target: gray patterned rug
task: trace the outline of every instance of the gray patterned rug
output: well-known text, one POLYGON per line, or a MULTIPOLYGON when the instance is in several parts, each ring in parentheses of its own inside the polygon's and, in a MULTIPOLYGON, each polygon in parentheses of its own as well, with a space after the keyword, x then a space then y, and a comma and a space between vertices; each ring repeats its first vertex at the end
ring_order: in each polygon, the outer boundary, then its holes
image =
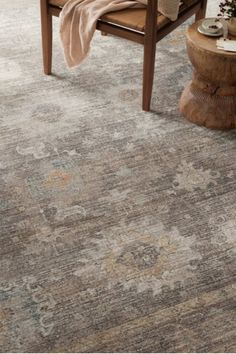
MULTIPOLYGON (((184 26, 158 44, 152 114, 140 111, 141 97, 142 47, 117 38, 96 35, 89 60, 79 69, 68 71, 65 66, 57 34, 54 47, 54 76, 44 77, 41 72, 40 34, 38 1, 19 0, 14 1, 2 1, 0 16, 0 74, 1 80, 0 135, 0 348, 2 352, 206 352, 236 352, 235 283, 236 190, 236 132, 216 132, 195 126, 184 120, 178 112, 178 102, 182 89, 190 78, 191 72, 184 45, 184 26)), ((57 33, 58 23, 56 19, 55 28, 57 33)))

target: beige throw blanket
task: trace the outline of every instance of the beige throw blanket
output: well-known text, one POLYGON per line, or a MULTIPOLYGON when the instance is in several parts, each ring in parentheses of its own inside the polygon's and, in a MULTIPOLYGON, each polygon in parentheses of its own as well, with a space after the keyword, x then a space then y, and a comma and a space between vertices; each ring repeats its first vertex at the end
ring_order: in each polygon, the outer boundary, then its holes
MULTIPOLYGON (((61 12, 60 21, 60 30, 61 40, 63 45, 65 58, 69 67, 73 67, 79 65, 87 56, 90 48, 90 44, 96 28, 96 23, 99 18, 106 13, 133 7, 143 7, 147 4, 147 0, 68 0, 61 12)), ((172 20, 176 19, 178 15, 180 0, 158 0, 158 11, 172 20)))

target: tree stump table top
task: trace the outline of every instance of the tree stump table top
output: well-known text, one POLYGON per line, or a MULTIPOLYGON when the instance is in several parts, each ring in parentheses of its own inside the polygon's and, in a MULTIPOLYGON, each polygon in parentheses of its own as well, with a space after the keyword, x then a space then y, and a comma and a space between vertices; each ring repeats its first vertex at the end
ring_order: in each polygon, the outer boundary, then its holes
MULTIPOLYGON (((225 57, 235 57, 236 53, 232 52, 228 52, 218 49, 216 45, 216 40, 220 39, 218 38, 220 37, 212 37, 204 35, 198 32, 198 28, 200 24, 203 20, 201 20, 194 23, 188 28, 187 33, 187 40, 191 42, 193 45, 197 46, 201 50, 212 53, 215 55, 219 55, 225 57)), ((229 35, 228 39, 229 38, 236 41, 236 37, 229 35)))

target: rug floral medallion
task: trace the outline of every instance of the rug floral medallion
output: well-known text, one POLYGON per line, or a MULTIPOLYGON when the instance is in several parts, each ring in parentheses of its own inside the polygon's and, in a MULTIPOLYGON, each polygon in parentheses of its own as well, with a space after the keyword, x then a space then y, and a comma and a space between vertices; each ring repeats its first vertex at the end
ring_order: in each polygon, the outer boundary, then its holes
POLYGON ((0 24, 0 264, 0 348, 3 352, 236 352, 235 282, 236 194, 236 131, 218 132, 198 127, 184 120, 177 109, 181 93, 191 76, 191 69, 185 48, 185 24, 158 44, 152 110, 149 114, 141 111, 142 47, 111 36, 95 36, 89 58, 80 68, 70 71, 66 68, 58 36, 58 20, 54 20, 55 34, 53 76, 47 77, 42 74, 38 1, 21 1, 1 3, 0 24))

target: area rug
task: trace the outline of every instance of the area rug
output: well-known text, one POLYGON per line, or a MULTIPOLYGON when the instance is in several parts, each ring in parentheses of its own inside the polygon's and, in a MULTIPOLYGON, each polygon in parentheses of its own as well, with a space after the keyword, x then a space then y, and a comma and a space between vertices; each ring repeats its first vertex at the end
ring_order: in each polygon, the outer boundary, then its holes
POLYGON ((38 1, 19 0, 15 1, 2 1, 0 16, 0 76, 1 80, 0 137, 0 351, 5 352, 236 352, 235 284, 236 190, 236 132, 217 132, 198 127, 184 120, 178 110, 178 103, 182 90, 192 75, 185 48, 185 24, 158 44, 152 111, 145 114, 141 109, 142 46, 110 36, 96 35, 89 60, 76 70, 67 71, 58 37, 58 19, 54 22, 55 30, 53 76, 47 77, 42 74, 39 12, 38 1))

